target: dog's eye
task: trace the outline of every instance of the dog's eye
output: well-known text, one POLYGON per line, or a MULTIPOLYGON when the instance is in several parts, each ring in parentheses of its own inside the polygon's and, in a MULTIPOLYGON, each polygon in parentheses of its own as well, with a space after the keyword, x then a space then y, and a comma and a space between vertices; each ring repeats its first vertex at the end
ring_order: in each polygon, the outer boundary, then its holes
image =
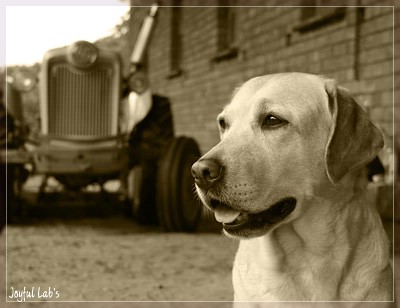
POLYGON ((264 120, 262 125, 265 127, 274 127, 280 125, 284 123, 284 121, 280 119, 275 116, 271 115, 267 115, 264 120))

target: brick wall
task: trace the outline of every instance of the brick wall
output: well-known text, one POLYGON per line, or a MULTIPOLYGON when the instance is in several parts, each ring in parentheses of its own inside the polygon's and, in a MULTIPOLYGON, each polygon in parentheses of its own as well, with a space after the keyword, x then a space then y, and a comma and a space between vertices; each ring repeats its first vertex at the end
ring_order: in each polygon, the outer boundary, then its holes
MULTIPOLYGON (((218 142, 218 133, 215 121, 216 116, 229 100, 233 89, 253 76, 286 71, 299 71, 326 75, 335 79, 352 92, 385 134, 387 144, 391 145, 393 136, 393 58, 399 56, 393 54, 393 26, 394 15, 399 16, 399 10, 392 7, 374 6, 368 6, 361 8, 347 7, 342 19, 308 31, 300 32, 292 29, 300 22, 301 7, 236 7, 238 56, 221 61, 213 61, 217 51, 217 7, 182 7, 181 31, 182 45, 181 75, 171 78, 170 71, 171 7, 161 7, 148 55, 148 68, 151 84, 155 92, 169 97, 172 103, 176 131, 178 135, 188 135, 194 137, 199 143, 203 153, 218 142)), ((361 1, 361 5, 392 5, 390 1, 361 1)), ((134 9, 136 17, 141 16, 147 9, 142 7, 134 9)), ((142 18, 137 18, 131 25, 136 30, 142 18)), ((397 96, 400 86, 396 83, 394 91, 397 96)), ((399 41, 397 36, 394 43, 398 52, 399 41)), ((395 74, 399 75, 398 64, 395 68, 395 74)), ((193 0, 190 5, 197 5, 193 0)))

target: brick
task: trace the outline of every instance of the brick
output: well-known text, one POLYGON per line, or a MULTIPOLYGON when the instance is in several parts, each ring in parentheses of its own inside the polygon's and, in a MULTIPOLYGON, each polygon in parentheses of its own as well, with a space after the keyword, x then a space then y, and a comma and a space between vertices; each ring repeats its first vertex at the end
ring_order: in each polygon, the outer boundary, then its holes
POLYGON ((377 18, 372 19, 363 23, 360 30, 362 36, 363 35, 367 35, 372 33, 379 32, 386 29, 393 29, 394 23, 393 17, 393 13, 391 12, 388 14, 386 14, 377 18))
POLYGON ((351 93, 355 94, 359 94, 370 93, 375 91, 373 83, 373 80, 351 80, 344 83, 343 82, 343 86, 349 89, 351 93))
POLYGON ((373 84, 375 91, 392 90, 393 88, 393 77, 391 76, 385 76, 383 77, 377 78, 375 79, 373 84))
POLYGON ((362 78, 369 79, 376 77, 391 75, 393 74, 393 61, 386 61, 384 62, 380 62, 372 64, 367 65, 361 68, 360 70, 360 74, 362 78))
POLYGON ((393 96, 393 91, 387 91, 385 92, 381 92, 375 93, 372 95, 372 99, 374 103, 381 106, 393 108, 394 103, 393 96))
POLYGON ((351 67, 354 63, 354 59, 352 55, 346 55, 346 56, 334 58, 326 57, 322 62, 322 67, 324 71, 330 72, 343 68, 351 67))
POLYGON ((332 51, 332 55, 335 56, 341 56, 347 53, 349 48, 348 45, 350 44, 347 42, 343 43, 340 43, 334 46, 333 45, 332 51))
POLYGON ((392 44, 393 40, 393 33, 392 29, 388 29, 383 31, 367 35, 368 36, 362 36, 360 40, 360 48, 363 49, 367 49, 379 46, 386 44, 392 44))
POLYGON ((385 44, 372 49, 364 50, 363 49, 360 53, 359 58, 360 63, 365 64, 373 63, 388 59, 393 59, 393 44, 385 44))
POLYGON ((392 121, 393 117, 393 111, 392 107, 384 107, 380 106, 370 110, 369 114, 372 119, 378 122, 388 122, 392 121))
POLYGON ((366 20, 371 19, 378 16, 383 15, 392 14, 393 12, 393 8, 391 7, 383 7, 377 6, 379 7, 366 7, 364 10, 364 19, 366 20))

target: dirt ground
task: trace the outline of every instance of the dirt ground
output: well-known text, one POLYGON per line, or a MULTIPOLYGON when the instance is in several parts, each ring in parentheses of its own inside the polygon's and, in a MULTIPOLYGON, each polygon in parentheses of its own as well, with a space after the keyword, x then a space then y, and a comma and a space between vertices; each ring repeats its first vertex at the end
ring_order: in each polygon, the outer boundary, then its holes
MULTIPOLYGON (((7 288, 1 288, 0 295, 1 302, 10 295, 10 287, 17 289, 30 289, 34 287, 36 292, 34 300, 38 300, 37 293, 39 287, 43 290, 54 287, 59 293, 59 299, 49 299, 64 303, 7 303, 5 307, 98 307, 181 308, 232 307, 231 267, 234 255, 238 243, 223 236, 208 224, 196 234, 163 233, 155 227, 143 227, 124 217, 108 217, 106 218, 88 218, 63 221, 57 220, 41 220, 23 224, 13 225, 1 234, 0 265, 4 269, 6 258, 5 240, 7 239, 7 288), (143 302, 125 303, 125 301, 147 301, 143 302), (225 302, 201 302, 203 301, 229 301, 225 302)), ((389 304, 367 303, 360 305, 333 303, 263 303, 260 307, 304 308, 309 307, 397 307, 389 304)), ((251 307, 246 304, 242 304, 241 308, 251 307)))
MULTIPOLYGON (((104 218, 93 218, 63 222, 59 221, 43 222, 25 225, 10 226, 7 230, 7 297, 11 294, 11 287, 18 290, 35 288, 35 294, 39 287, 45 291, 50 287, 54 294, 53 300, 71 301, 230 301, 233 297, 230 274, 234 255, 238 243, 213 232, 192 234, 164 233, 153 227, 143 227, 123 217, 104 218), (59 297, 55 298, 56 294, 54 290, 58 291, 59 297)), ((30 300, 39 300, 36 293, 37 297, 30 300)))

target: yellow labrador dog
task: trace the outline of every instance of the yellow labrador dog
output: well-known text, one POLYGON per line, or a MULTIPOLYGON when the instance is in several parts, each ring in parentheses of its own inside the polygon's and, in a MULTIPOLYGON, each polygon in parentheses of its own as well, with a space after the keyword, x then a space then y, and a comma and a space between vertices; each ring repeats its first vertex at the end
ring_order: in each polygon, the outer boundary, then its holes
POLYGON ((314 75, 299 73, 283 73, 253 78, 245 83, 235 94, 231 102, 218 117, 221 141, 191 167, 198 194, 205 205, 214 212, 216 220, 222 224, 224 234, 241 239, 234 263, 233 272, 234 301, 392 301, 392 270, 390 264, 389 244, 378 213, 368 202, 365 192, 367 181, 365 165, 375 157, 383 145, 382 135, 347 91, 337 86, 333 80, 314 75))

